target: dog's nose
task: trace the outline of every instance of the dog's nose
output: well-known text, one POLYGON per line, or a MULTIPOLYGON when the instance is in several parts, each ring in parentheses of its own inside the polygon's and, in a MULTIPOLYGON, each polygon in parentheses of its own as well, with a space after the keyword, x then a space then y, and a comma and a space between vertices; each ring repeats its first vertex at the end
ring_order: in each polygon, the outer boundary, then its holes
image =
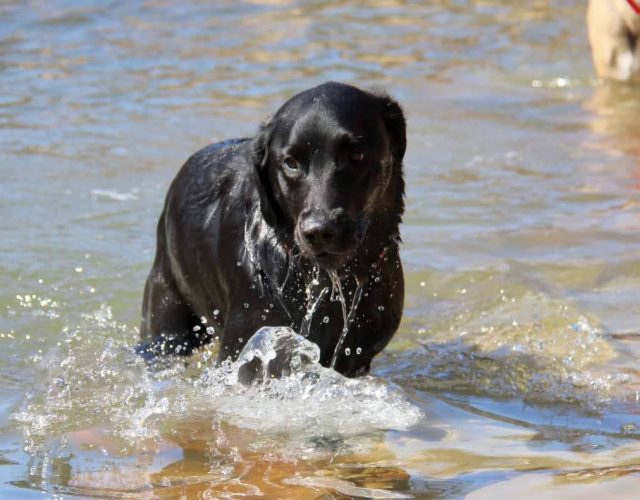
POLYGON ((317 248, 331 247, 337 240, 339 231, 338 224, 330 219, 310 218, 303 222, 302 227, 302 235, 310 246, 317 248))

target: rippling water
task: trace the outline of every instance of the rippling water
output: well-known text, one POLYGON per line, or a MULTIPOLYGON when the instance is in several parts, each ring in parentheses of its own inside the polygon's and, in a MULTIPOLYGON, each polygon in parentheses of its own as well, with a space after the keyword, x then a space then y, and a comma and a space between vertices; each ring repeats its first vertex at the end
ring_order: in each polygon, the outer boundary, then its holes
POLYGON ((585 2, 472 0, 419 2, 392 0, 381 2, 256 0, 248 2, 117 2, 58 0, 20 2, 11 0, 0 3, 0 371, 0 496, 59 494, 89 496, 264 495, 268 497, 493 497, 503 494, 576 496, 606 494, 631 497, 640 482, 640 110, 640 88, 594 81, 584 26, 585 2), (253 134, 259 123, 293 93, 329 79, 385 88, 406 107, 409 125, 407 214, 403 230, 407 293, 403 326, 388 350, 375 361, 372 376, 349 382, 317 367, 282 381, 246 389, 234 382, 235 366, 211 369, 211 352, 205 351, 189 362, 150 373, 130 351, 137 335, 142 287, 153 257, 155 225, 169 181, 189 154, 211 141, 253 134))

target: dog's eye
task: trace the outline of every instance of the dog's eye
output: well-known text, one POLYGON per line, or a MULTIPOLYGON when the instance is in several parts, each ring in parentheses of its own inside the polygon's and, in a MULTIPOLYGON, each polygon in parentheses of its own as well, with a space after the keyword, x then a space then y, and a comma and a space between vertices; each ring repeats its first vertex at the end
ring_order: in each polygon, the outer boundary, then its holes
POLYGON ((292 157, 286 157, 283 162, 286 168, 287 168, 291 170, 297 170, 299 169, 299 165, 297 161, 292 157))
POLYGON ((353 151, 349 153, 349 160, 352 162, 357 163, 362 162, 365 158, 365 153, 361 151, 353 151))

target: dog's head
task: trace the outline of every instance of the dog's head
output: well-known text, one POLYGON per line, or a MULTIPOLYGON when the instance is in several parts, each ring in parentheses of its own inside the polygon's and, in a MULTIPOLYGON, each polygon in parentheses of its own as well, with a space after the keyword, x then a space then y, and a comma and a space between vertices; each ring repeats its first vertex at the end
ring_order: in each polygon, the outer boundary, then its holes
POLYGON ((275 228, 287 232, 295 241, 304 255, 324 268, 335 269, 346 263, 358 249, 374 217, 391 213, 399 222, 403 209, 402 159, 406 148, 405 121, 401 107, 390 97, 362 91, 352 86, 330 82, 297 94, 283 105, 263 128, 253 142, 253 157, 262 213, 267 222, 275 228))

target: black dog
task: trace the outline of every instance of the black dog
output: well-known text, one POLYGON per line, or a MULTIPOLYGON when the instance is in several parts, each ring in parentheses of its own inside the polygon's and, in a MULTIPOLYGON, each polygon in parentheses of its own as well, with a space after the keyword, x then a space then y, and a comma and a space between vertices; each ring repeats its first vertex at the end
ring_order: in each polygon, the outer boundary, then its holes
POLYGON ((170 187, 158 226, 156 257, 145 288, 140 350, 150 355, 173 353, 184 355, 215 339, 220 341, 219 361, 236 357, 251 335, 263 325, 288 325, 321 347, 321 363, 351 377, 368 373, 372 358, 384 348, 398 328, 403 308, 404 284, 399 252, 399 226, 404 208, 404 186, 402 162, 406 147, 405 120, 401 108, 393 99, 340 83, 326 83, 296 95, 284 104, 253 139, 239 139, 211 145, 194 154, 184 165, 170 187))

